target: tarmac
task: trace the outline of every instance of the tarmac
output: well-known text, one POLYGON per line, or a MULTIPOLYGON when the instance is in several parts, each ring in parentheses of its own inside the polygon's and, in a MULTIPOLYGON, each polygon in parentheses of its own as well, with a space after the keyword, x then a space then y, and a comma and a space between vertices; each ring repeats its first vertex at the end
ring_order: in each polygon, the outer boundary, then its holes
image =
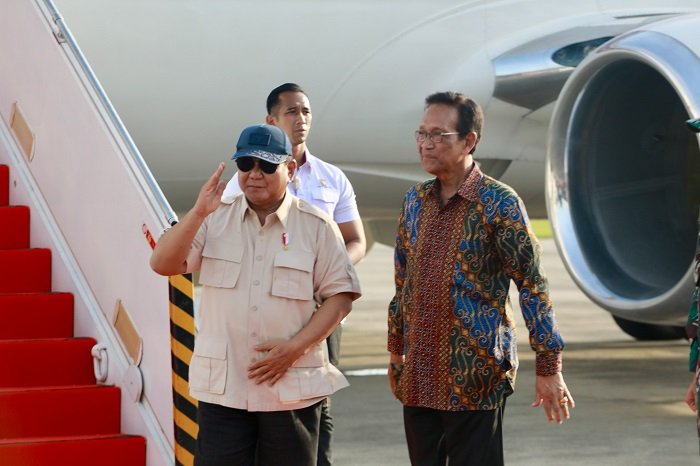
MULTIPOLYGON (((505 413, 504 430, 506 464, 518 466, 577 465, 615 466, 619 465, 652 466, 700 465, 700 460, 694 415, 682 401, 691 378, 687 365, 688 350, 687 341, 638 342, 619 330, 609 313, 593 304, 572 282, 558 256, 553 240, 543 240, 543 265, 548 277, 558 325, 567 344, 564 354, 564 378, 576 402, 571 419, 561 425, 548 423, 541 408, 530 407, 534 393, 534 355, 527 342, 527 331, 520 316, 518 324, 520 366, 514 395, 509 398, 505 413)), ((390 392, 385 370, 388 360, 386 349, 386 316, 388 303, 394 294, 392 248, 377 244, 357 267, 363 293, 344 324, 340 368, 346 373, 351 385, 332 396, 332 411, 335 419, 334 464, 338 466, 388 466, 409 464, 403 429, 401 405, 390 392)), ((512 299, 518 316, 517 299, 512 299)))

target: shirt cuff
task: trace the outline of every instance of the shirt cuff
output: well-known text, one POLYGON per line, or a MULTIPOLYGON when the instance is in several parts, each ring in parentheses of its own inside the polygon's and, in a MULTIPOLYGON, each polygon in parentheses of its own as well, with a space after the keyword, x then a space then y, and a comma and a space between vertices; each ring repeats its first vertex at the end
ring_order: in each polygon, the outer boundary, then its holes
POLYGON ((550 376, 561 372, 562 368, 562 356, 561 352, 557 352, 553 353, 536 353, 536 375, 541 376, 550 376))

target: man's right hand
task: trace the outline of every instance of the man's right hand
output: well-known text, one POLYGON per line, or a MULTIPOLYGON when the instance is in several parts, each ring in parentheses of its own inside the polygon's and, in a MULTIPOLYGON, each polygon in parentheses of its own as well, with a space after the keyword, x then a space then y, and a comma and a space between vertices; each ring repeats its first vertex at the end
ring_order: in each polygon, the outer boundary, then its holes
POLYGON ((196 233, 207 216, 220 206, 220 198, 225 186, 220 180, 225 166, 222 162, 214 173, 201 188, 195 205, 180 221, 162 235, 155 247, 150 263, 153 270, 157 273, 165 276, 178 275, 186 272, 188 267, 186 259, 196 233))
POLYGON ((225 184, 221 181, 221 176, 225 168, 225 165, 222 161, 214 173, 205 184, 201 188, 196 202, 193 208, 194 213, 199 217, 204 218, 214 211, 220 206, 222 194, 225 188, 225 184))

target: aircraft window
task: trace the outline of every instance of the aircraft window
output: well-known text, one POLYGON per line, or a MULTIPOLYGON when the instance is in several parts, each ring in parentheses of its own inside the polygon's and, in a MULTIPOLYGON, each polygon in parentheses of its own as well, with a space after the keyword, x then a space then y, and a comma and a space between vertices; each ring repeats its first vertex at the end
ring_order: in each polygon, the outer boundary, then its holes
POLYGON ((582 42, 571 44, 565 47, 559 49, 553 53, 552 58, 553 61, 561 65, 575 67, 593 50, 609 40, 613 38, 613 36, 607 36, 582 42))

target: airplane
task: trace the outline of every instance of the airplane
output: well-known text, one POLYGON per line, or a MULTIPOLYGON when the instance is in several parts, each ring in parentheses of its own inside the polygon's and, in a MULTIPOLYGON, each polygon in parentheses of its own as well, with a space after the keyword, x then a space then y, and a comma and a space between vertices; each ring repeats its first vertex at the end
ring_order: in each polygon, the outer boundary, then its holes
POLYGON ((560 254, 574 280, 592 301, 609 311, 623 330, 638 338, 679 337, 693 285, 691 273, 700 192, 698 139, 683 123, 700 115, 697 76, 699 43, 693 32, 700 9, 693 0, 655 1, 589 1, 566 4, 556 1, 394 1, 372 2, 246 1, 56 0, 59 9, 171 204, 178 211, 186 210, 218 161, 229 160, 239 128, 263 120, 266 92, 282 82, 295 81, 308 90, 315 118, 309 144, 312 151, 343 169, 353 183, 369 240, 393 245, 396 215, 406 188, 427 177, 418 164, 412 133, 420 118, 423 98, 436 90, 460 90, 482 104, 486 115, 483 139, 475 156, 485 172, 513 186, 523 198, 531 218, 549 217, 560 254))
MULTIPOLYGON (((264 120, 264 100, 269 90, 283 82, 297 82, 307 89, 315 112, 310 151, 342 168, 353 183, 370 240, 391 245, 402 196, 410 185, 428 178, 419 166, 412 133, 421 118, 424 97, 440 89, 462 91, 482 104, 487 120, 476 158, 485 172, 513 186, 522 196, 532 218, 549 217, 559 253, 576 283, 592 301, 609 311, 623 330, 638 338, 679 338, 694 284, 692 273, 700 198, 698 127, 700 100, 693 78, 700 75, 699 7, 693 0, 671 0, 662 7, 652 0, 591 0, 566 4, 553 0, 397 1, 374 2, 235 0, 53 0, 11 0, 0 2, 0 184, 9 187, 9 200, 31 207, 31 244, 52 247, 52 288, 75 296, 75 333, 96 340, 92 350, 96 382, 122 387, 122 430, 148 438, 147 464, 172 464, 173 440, 183 428, 192 440, 197 426, 186 420, 174 427, 171 393, 187 394, 174 360, 188 353, 177 341, 170 347, 168 283, 149 269, 150 246, 161 230, 191 205, 198 190, 220 161, 229 161, 239 129, 264 120)), ((0 404, 11 395, 3 387, 0 404)), ((104 419, 104 407, 94 411, 104 419)))

